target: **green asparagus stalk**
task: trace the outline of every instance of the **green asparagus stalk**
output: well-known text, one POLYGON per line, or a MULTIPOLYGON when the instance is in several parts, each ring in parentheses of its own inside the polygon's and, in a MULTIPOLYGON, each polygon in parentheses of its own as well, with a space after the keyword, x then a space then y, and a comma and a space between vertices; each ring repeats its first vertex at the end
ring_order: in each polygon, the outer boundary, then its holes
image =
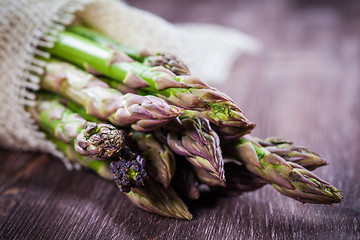
POLYGON ((126 194, 132 202, 139 207, 146 211, 156 213, 163 216, 189 220, 193 219, 192 218, 192 214, 188 211, 187 207, 179 197, 170 185, 166 190, 158 183, 150 178, 149 178, 143 187, 139 187, 134 189, 130 192, 126 194))
POLYGON ((225 181, 223 165, 223 160, 220 147, 220 141, 218 136, 215 131, 212 130, 208 120, 202 117, 194 117, 196 113, 190 114, 192 115, 185 114, 174 120, 159 130, 155 132, 157 138, 166 143, 176 153, 186 158, 195 168, 205 170, 211 177, 211 182, 205 181, 208 179, 203 179, 205 183, 209 184, 222 186, 225 181))
POLYGON ((265 148, 260 145, 256 142, 252 140, 250 136, 244 136, 246 137, 239 138, 232 148, 227 149, 229 155, 231 155, 241 161, 249 171, 265 180, 273 185, 276 190, 285 195, 299 201, 307 203, 332 204, 342 202, 343 197, 340 191, 328 183, 318 177, 310 171, 295 163, 286 161, 278 155, 271 153, 265 148))
POLYGON ((90 155, 91 156, 98 160, 105 160, 114 156, 118 156, 123 148, 125 138, 122 132, 111 125, 107 124, 97 124, 93 122, 88 122, 79 115, 68 109, 58 102, 55 97, 48 95, 42 97, 39 93, 40 98, 36 106, 30 109, 31 112, 41 128, 43 129, 60 140, 68 144, 73 143, 77 153, 86 156, 90 155), (46 98, 51 99, 52 100, 40 100, 46 98))
POLYGON ((329 164, 318 155, 318 154, 313 152, 306 148, 294 145, 291 141, 280 138, 276 138, 272 137, 273 138, 267 138, 263 140, 259 138, 254 138, 259 144, 267 149, 272 153, 279 155, 287 161, 290 161, 296 163, 309 170, 315 170, 316 168, 329 164))
POLYGON ((103 46, 109 47, 109 48, 123 52, 130 57, 135 60, 143 63, 149 66, 162 66, 168 69, 177 75, 186 75, 190 74, 188 67, 180 60, 173 55, 168 54, 164 53, 159 53, 152 55, 148 53, 143 51, 139 51, 136 49, 125 45, 120 43, 97 31, 78 25, 67 27, 67 31, 71 32, 91 40, 98 43, 103 46))
POLYGON ((86 109, 87 114, 94 116, 102 120, 108 120, 115 125, 122 127, 131 126, 134 130, 141 131, 150 131, 158 128, 182 113, 182 109, 170 105, 158 98, 153 96, 140 96, 133 94, 127 94, 123 95, 116 90, 112 89, 105 83, 97 79, 92 75, 82 71, 69 64, 55 60, 48 60, 45 66, 45 73, 41 79, 41 87, 46 90, 59 94, 65 97, 86 109))
POLYGON ((160 143, 155 137, 153 133, 149 133, 137 132, 131 132, 131 138, 136 146, 136 149, 148 160, 146 167, 149 173, 154 179, 162 184, 164 189, 167 189, 175 173, 176 166, 174 154, 167 145, 160 143))
POLYGON ((130 57, 135 60, 140 62, 144 62, 146 57, 150 56, 151 54, 144 51, 139 51, 135 48, 130 47, 113 40, 107 36, 95 30, 79 25, 68 26, 67 31, 68 31, 86 38, 98 43, 103 46, 105 46, 113 49, 113 48, 123 52, 130 57))
POLYGON ((129 87, 160 97, 173 104, 186 109, 190 109, 199 111, 212 123, 220 126, 227 130, 225 133, 229 133, 230 128, 232 133, 227 137, 242 135, 251 131, 255 126, 246 119, 243 113, 233 102, 229 97, 215 89, 211 88, 203 82, 198 79, 188 75, 177 76, 169 70, 160 66, 154 67, 150 67, 135 61, 123 52, 106 47, 92 41, 70 32, 65 31, 58 34, 53 47, 46 50, 54 55, 86 69, 89 73, 104 75, 125 84, 129 87))

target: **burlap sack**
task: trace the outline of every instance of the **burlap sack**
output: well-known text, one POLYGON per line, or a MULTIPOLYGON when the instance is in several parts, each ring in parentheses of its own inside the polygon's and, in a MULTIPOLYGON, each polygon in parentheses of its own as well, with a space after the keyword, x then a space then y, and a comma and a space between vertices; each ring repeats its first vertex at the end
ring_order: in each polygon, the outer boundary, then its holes
POLYGON ((48 0, 44 1, 34 0, 0 0, 0 100, 1 104, 0 113, 0 145, 14 149, 50 152, 63 159, 66 166, 69 170, 73 167, 51 142, 47 141, 43 133, 39 132, 25 107, 34 105, 35 93, 39 88, 39 76, 42 72, 43 61, 36 60, 36 56, 48 57, 47 53, 37 49, 37 46, 51 47, 54 36, 66 26, 74 21, 85 21, 112 37, 130 46, 155 52, 161 51, 176 54, 188 64, 193 74, 209 82, 224 79, 234 58, 241 52, 255 53, 260 49, 257 41, 250 37, 226 28, 211 25, 191 24, 173 25, 150 13, 128 6, 120 1, 112 0, 48 0))

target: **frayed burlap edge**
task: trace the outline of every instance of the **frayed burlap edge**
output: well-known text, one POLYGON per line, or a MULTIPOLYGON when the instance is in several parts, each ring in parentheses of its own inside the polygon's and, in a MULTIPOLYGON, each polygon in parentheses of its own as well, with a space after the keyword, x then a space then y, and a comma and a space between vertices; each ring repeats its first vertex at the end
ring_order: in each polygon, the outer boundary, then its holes
POLYGON ((71 23, 74 17, 75 12, 82 9, 85 3, 90 1, 46 0, 48 1, 26 0, 2 0, 0 3, 0 71, 0 81, 1 85, 0 90, 0 101, 2 104, 0 111, 0 140, 1 146, 17 150, 38 151, 48 152, 53 154, 63 160, 65 165, 68 169, 79 168, 77 164, 70 163, 62 153, 56 150, 56 147, 50 142, 45 139, 45 135, 39 131, 37 126, 34 121, 26 110, 26 107, 35 105, 35 93, 39 88, 39 77, 43 72, 43 68, 44 62, 36 57, 49 57, 49 54, 38 49, 37 46, 44 47, 50 47, 55 35, 60 31, 64 29, 64 26, 71 23))

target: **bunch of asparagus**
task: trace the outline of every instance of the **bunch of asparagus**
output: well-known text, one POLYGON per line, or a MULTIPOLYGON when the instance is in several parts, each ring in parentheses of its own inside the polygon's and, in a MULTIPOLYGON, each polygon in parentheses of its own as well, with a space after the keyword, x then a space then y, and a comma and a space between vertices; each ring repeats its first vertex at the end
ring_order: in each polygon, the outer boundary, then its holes
POLYGON ((208 85, 192 75, 186 65, 176 57, 168 54, 149 54, 123 45, 100 33, 82 26, 73 26, 57 34, 53 47, 43 49, 51 54, 51 58, 45 60, 44 72, 41 77, 41 89, 38 93, 37 104, 29 110, 41 129, 68 159, 94 171, 106 179, 113 179, 117 186, 134 204, 147 211, 157 213, 164 216, 191 220, 192 216, 181 198, 188 200, 197 200, 200 195, 199 185, 208 185, 212 190, 231 195, 256 190, 267 184, 271 184, 277 191, 284 195, 304 203, 332 204, 341 202, 343 197, 340 191, 310 171, 327 164, 320 156, 305 148, 296 146, 292 142, 281 139, 269 138, 264 140, 248 135, 256 125, 248 121, 241 110, 227 95, 208 85))

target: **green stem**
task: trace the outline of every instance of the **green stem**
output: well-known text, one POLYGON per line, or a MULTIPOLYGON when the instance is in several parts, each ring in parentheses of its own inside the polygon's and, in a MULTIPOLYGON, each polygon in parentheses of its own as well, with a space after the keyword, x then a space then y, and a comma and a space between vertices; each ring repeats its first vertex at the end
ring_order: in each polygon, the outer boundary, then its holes
POLYGON ((137 61, 143 62, 145 60, 146 56, 144 55, 136 49, 125 45, 118 42, 99 32, 95 30, 83 27, 83 26, 78 25, 74 25, 67 28, 67 31, 71 32, 91 40, 100 44, 100 45, 108 47, 117 49, 123 52, 132 58, 137 61))

